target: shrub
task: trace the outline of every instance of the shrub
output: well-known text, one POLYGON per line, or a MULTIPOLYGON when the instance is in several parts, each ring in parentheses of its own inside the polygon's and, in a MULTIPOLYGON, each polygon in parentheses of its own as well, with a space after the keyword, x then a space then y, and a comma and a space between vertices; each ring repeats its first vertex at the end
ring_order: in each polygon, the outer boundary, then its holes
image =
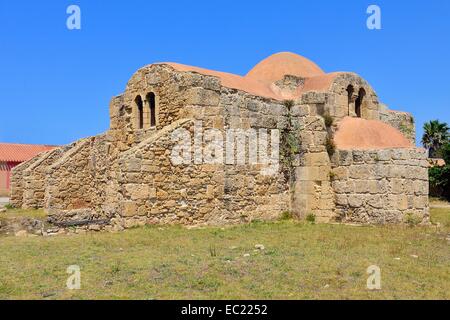
POLYGON ((288 211, 284 211, 284 213, 283 211, 280 217, 280 220, 290 220, 294 217, 293 216, 292 212, 288 211))
POLYGON ((329 155, 330 156, 331 156, 335 153, 336 149, 336 146, 334 140, 328 136, 325 143, 326 145, 326 149, 329 155))
POLYGON ((315 223, 316 219, 316 216, 313 214, 311 213, 307 215, 306 220, 307 221, 311 223, 315 223))
POLYGON ((111 265, 110 269, 110 273, 115 274, 119 273, 121 270, 121 263, 120 261, 116 261, 111 265))
POLYGON ((286 100, 283 102, 286 107, 290 110, 295 104, 296 103, 292 100, 286 100))
POLYGON ((402 133, 406 135, 412 135, 414 133, 414 129, 406 125, 402 124, 401 124, 399 128, 402 133))
POLYGON ((298 124, 292 120, 291 109, 294 105, 294 101, 290 100, 285 100, 284 104, 289 111, 287 117, 287 122, 286 127, 281 133, 281 139, 280 152, 281 160, 283 167, 282 171, 283 171, 286 178, 290 184, 293 184, 295 179, 294 170, 294 163, 297 155, 300 151, 300 141, 298 137, 299 132, 298 128, 298 124))
POLYGON ((9 210, 14 209, 14 208, 15 207, 10 204, 6 204, 4 207, 9 210))
POLYGON ((416 226, 421 223, 422 219, 421 217, 416 214, 415 214, 411 212, 407 212, 404 218, 404 222, 411 227, 416 226))
POLYGON ((335 172, 331 171, 329 173, 329 177, 331 181, 333 181, 337 179, 337 174, 335 172))
POLYGON ((324 120, 325 124, 326 127, 328 128, 332 126, 334 122, 334 121, 333 117, 329 116, 331 115, 327 113, 322 116, 324 120))

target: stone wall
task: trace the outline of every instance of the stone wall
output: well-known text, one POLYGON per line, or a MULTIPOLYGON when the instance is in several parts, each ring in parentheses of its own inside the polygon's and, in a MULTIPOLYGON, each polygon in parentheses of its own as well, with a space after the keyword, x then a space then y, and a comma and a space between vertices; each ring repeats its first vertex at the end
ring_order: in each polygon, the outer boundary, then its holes
POLYGON ((171 152, 174 146, 171 136, 175 129, 183 128, 192 133, 194 138, 194 125, 192 120, 180 120, 165 128, 150 138, 121 156, 119 162, 120 171, 119 180, 121 201, 119 210, 124 226, 134 223, 151 223, 212 224, 216 225, 243 222, 257 219, 268 220, 278 218, 281 212, 288 210, 289 206, 289 196, 281 174, 266 177, 261 174, 261 165, 246 165, 238 166, 219 164, 174 164, 171 159, 171 152))
POLYGON ((88 168, 90 157, 91 144, 95 138, 86 138, 77 142, 76 145, 67 152, 48 168, 47 189, 45 195, 45 204, 49 211, 57 210, 76 209, 85 208, 89 206, 91 197, 89 185, 90 179, 90 172, 88 168))
POLYGON ((110 147, 107 135, 101 135, 95 137, 87 138, 79 141, 59 159, 50 166, 47 171, 47 183, 45 195, 45 207, 49 212, 50 215, 60 215, 66 212, 74 210, 91 209, 93 213, 92 218, 104 217, 107 210, 108 204, 106 201, 107 184, 110 179, 110 166, 109 151, 110 147))
POLYGON ((124 151, 146 139, 150 135, 179 119, 183 118, 184 108, 190 105, 201 105, 206 101, 214 100, 218 101, 221 89, 220 82, 216 77, 206 76, 193 72, 177 72, 171 67, 167 65, 152 65, 140 69, 133 76, 128 83, 124 94, 116 97, 111 101, 110 108, 111 123, 110 128, 110 136, 120 150, 124 151), (146 97, 151 91, 156 97, 156 127, 151 129, 148 125, 147 112, 145 113, 143 130, 138 128, 138 108, 135 101, 139 95, 143 100, 144 112, 150 107, 146 97))
MULTIPOLYGON (((323 117, 318 116, 307 116, 299 120, 300 127, 299 136, 301 154, 299 166, 296 167, 295 178, 295 184, 292 211, 300 218, 304 218, 310 214, 314 214, 319 222, 328 222, 333 216, 334 203, 333 202, 333 193, 331 187, 329 175, 331 168, 330 158, 326 148, 326 141, 330 134, 325 126, 323 117)), ((305 114, 309 114, 307 105, 300 108, 305 110, 305 114)), ((313 106, 308 107, 313 109, 313 106)))
POLYGON ((392 126, 402 132, 408 140, 410 140, 413 145, 417 144, 416 143, 416 132, 414 119, 412 115, 408 113, 404 112, 392 111, 394 110, 387 110, 385 106, 383 110, 380 114, 380 120, 392 126))
POLYGON ((23 174, 25 170, 47 154, 49 151, 42 153, 31 159, 18 165, 18 166, 14 167, 11 174, 10 189, 10 204, 17 208, 22 208, 23 204, 24 191, 26 190, 24 182, 23 174))
POLYGON ((23 171, 23 176, 22 176, 24 187, 22 207, 26 209, 33 208, 44 208, 44 196, 45 192, 48 167, 61 156, 64 152, 70 148, 70 146, 65 146, 67 147, 57 148, 43 154, 23 171))
POLYGON ((332 82, 329 91, 323 92, 309 91, 302 95, 301 104, 308 104, 315 107, 311 109, 312 114, 322 115, 327 114, 331 116, 337 121, 347 116, 356 117, 356 101, 359 95, 360 89, 365 92, 361 105, 361 118, 369 120, 379 120, 380 116, 379 112, 380 108, 378 97, 367 81, 356 74, 352 73, 344 73, 337 75, 332 82), (349 86, 353 89, 350 98, 348 90, 349 86))
POLYGON ((339 150, 333 158, 333 169, 331 175, 333 189, 335 193, 336 211, 336 219, 342 222, 380 224, 405 222, 409 219, 415 219, 424 223, 429 221, 428 189, 428 163, 425 150, 413 148, 410 149, 395 149, 360 151, 356 150, 350 151, 339 150))
MULTIPOLYGON (((122 203, 118 210, 128 222, 133 217, 139 221, 170 223, 200 224, 204 223, 219 224, 240 222, 255 219, 273 219, 279 216, 282 212, 290 209, 290 191, 281 168, 273 178, 261 175, 261 166, 221 164, 192 164, 188 166, 173 166, 170 162, 170 131, 176 129, 179 123, 175 120, 139 144, 121 155, 118 166, 120 169, 119 180, 122 203)), ((185 105, 178 113, 179 121, 188 121, 185 125, 192 131, 193 122, 201 123, 203 130, 215 129, 225 139, 227 129, 267 129, 269 133, 271 129, 283 130, 287 124, 287 108, 282 102, 258 97, 236 90, 220 87, 217 78, 193 73, 185 73, 182 77, 196 83, 195 87, 188 89, 185 93, 185 105)))

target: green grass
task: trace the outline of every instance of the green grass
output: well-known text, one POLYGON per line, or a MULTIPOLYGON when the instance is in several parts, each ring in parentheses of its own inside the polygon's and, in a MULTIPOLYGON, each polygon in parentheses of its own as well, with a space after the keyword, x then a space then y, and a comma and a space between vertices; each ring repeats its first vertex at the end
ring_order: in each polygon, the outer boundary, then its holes
POLYGON ((0 214, 0 219, 5 219, 18 218, 25 217, 43 220, 47 217, 47 214, 43 211, 45 210, 36 210, 16 209, 10 209, 5 213, 0 214))
POLYGON ((431 207, 438 206, 450 207, 450 203, 445 199, 444 198, 430 197, 430 205, 431 207))
POLYGON ((446 239, 449 235, 450 209, 432 209, 433 221, 441 223, 441 227, 359 227, 303 223, 290 220, 271 223, 259 223, 225 228, 186 229, 178 226, 138 228, 119 233, 93 233, 71 236, 19 238, 11 237, 0 238, 0 299, 231 299, 450 299, 450 243, 446 239), (366 290, 367 268, 374 264, 381 268, 382 291, 370 291, 366 290), (66 289, 66 268, 71 265, 80 265, 82 289, 71 291, 66 289), (265 250, 255 250, 255 244, 264 244, 265 250))
POLYGON ((433 213, 432 218, 431 220, 433 224, 439 223, 445 227, 445 228, 450 229, 450 208, 434 208, 432 209, 433 213))
MULTIPOLYGON (((24 218, 29 218, 37 220, 41 220, 44 224, 44 225, 49 226, 46 221, 47 215, 43 210, 34 210, 12 209, 8 209, 7 212, 0 213, 0 226, 11 225, 16 223, 14 222, 19 222, 26 219, 24 218)), ((0 237, 9 236, 13 232, 7 228, 3 227, 4 228, 0 228, 0 237)), ((1 285, 1 274, 0 276, 0 287, 1 285)))

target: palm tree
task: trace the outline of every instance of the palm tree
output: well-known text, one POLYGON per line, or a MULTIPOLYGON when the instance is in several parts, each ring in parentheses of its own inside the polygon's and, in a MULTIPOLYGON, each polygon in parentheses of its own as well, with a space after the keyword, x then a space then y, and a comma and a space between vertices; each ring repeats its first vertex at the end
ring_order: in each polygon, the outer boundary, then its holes
POLYGON ((428 149, 430 158, 431 157, 435 156, 437 151, 446 143, 448 143, 450 138, 450 129, 447 123, 442 123, 437 120, 433 120, 424 124, 424 132, 423 136, 422 141, 423 146, 428 149))

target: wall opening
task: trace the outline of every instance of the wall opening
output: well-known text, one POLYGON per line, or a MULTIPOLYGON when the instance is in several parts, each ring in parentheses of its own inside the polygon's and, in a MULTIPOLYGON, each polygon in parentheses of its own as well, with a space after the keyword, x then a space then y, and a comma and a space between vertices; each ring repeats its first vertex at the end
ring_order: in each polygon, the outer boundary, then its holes
POLYGON ((149 105, 150 117, 150 127, 156 127, 156 98, 154 93, 152 92, 151 92, 147 94, 147 101, 149 105))
POLYGON ((351 110, 350 112, 353 102, 352 98, 353 100, 354 87, 351 85, 349 85, 346 90, 348 95, 348 116, 352 115, 351 114, 351 110))
POLYGON ((364 99, 364 98, 366 94, 365 90, 362 87, 359 91, 358 97, 355 102, 355 112, 357 116, 357 117, 361 118, 362 114, 361 110, 363 105, 364 99))
POLYGON ((126 112, 126 106, 122 105, 119 110, 119 117, 121 118, 125 116, 126 112))
POLYGON ((143 103, 142 99, 140 95, 138 95, 135 100, 135 101, 137 108, 137 121, 138 127, 139 129, 143 129, 144 123, 144 114, 143 103))

